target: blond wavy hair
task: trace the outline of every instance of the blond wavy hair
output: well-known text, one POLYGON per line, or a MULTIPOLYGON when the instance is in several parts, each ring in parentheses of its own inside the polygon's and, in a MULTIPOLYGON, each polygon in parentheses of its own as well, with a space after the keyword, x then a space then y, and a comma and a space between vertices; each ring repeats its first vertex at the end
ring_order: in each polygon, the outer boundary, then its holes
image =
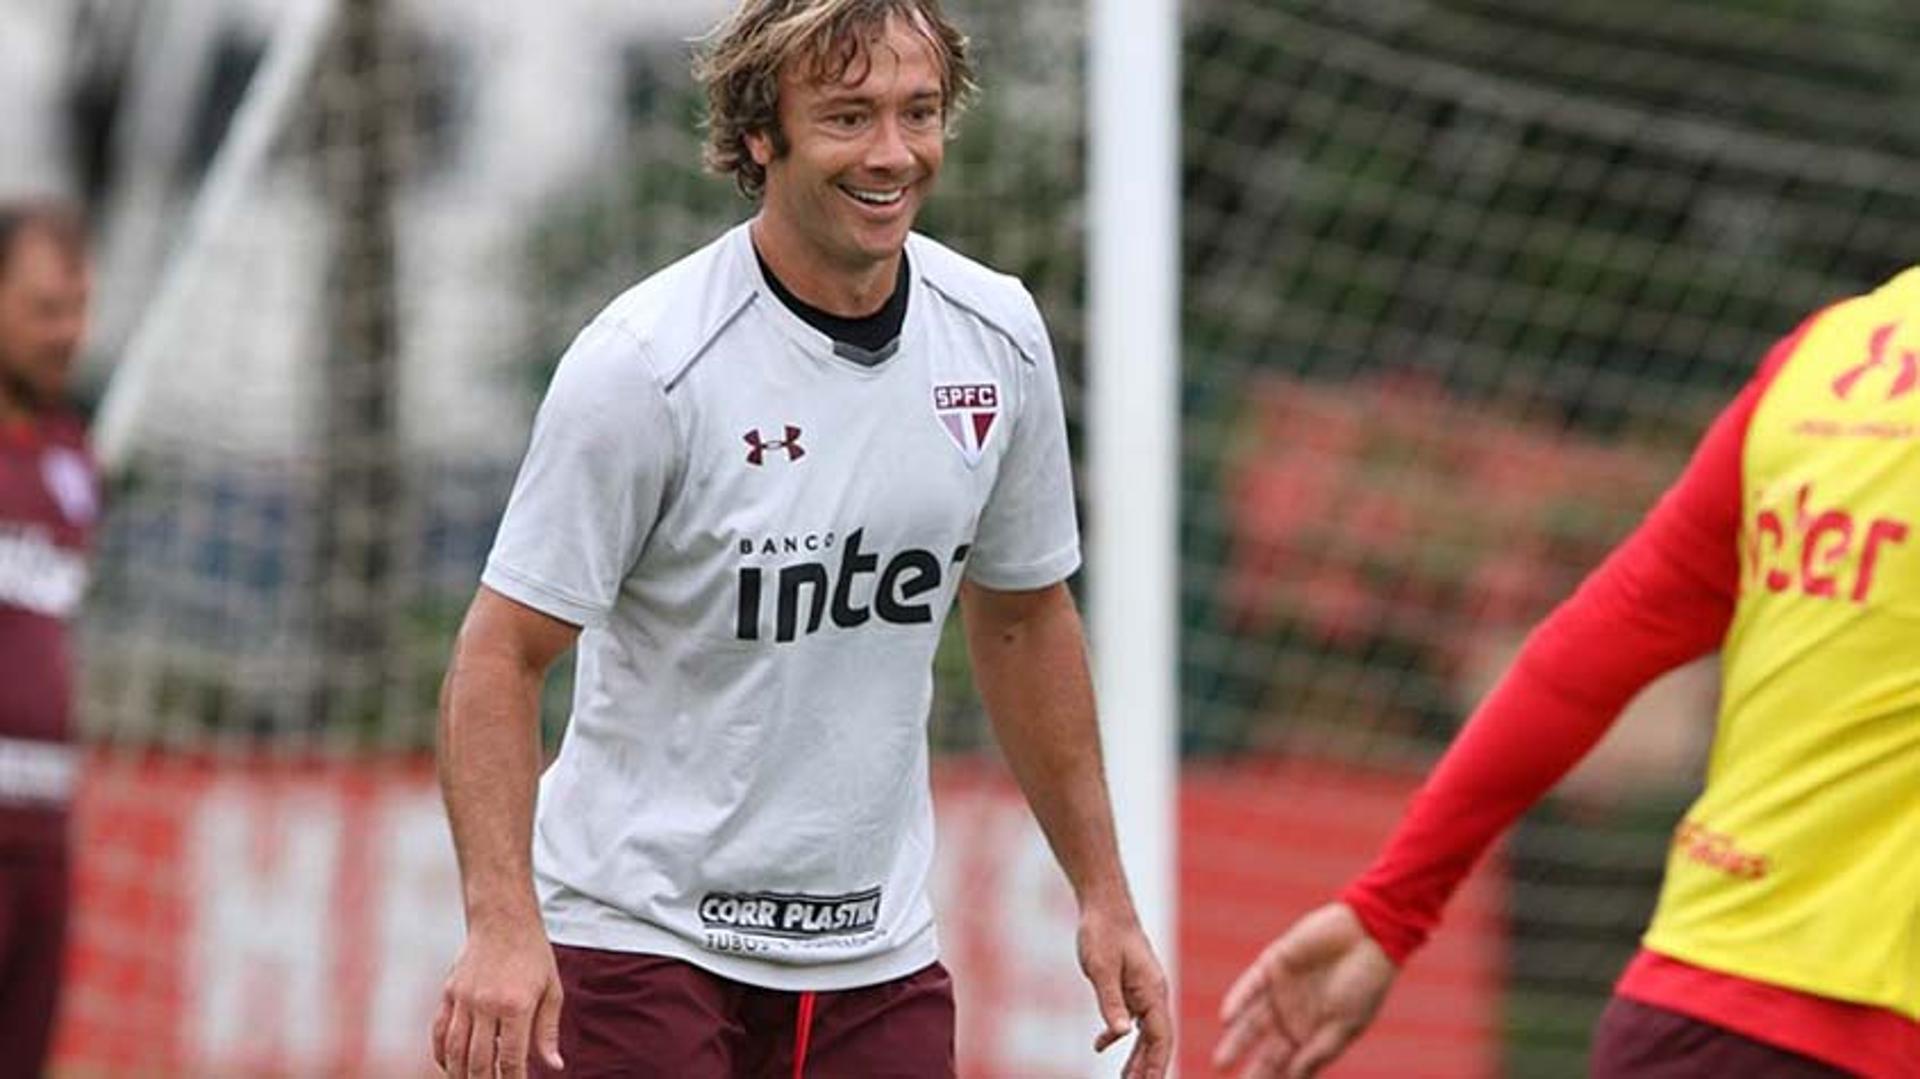
POLYGON ((732 177, 743 195, 757 199, 764 189, 766 173, 748 149, 747 136, 764 133, 770 137, 776 154, 785 154, 788 145, 778 118, 780 75, 789 62, 805 63, 808 79, 837 83, 866 60, 868 46, 884 33, 888 20, 896 17, 928 43, 941 67, 944 118, 948 133, 977 90, 965 35, 943 14, 939 0, 746 0, 725 20, 701 40, 693 71, 708 95, 703 164, 714 173, 732 177))

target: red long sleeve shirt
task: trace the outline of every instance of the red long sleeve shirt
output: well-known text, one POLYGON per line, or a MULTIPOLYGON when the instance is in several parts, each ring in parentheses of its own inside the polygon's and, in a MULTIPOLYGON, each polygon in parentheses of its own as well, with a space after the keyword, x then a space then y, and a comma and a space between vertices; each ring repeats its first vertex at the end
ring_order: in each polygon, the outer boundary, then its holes
MULTIPOLYGON (((1754 378, 1714 422, 1684 473, 1631 536, 1531 634, 1509 673, 1476 711, 1419 793, 1380 857, 1341 893, 1370 933, 1396 962, 1404 963, 1436 926, 1447 899, 1487 847, 1591 750, 1634 695, 1659 675, 1723 646, 1740 597, 1743 456, 1750 420, 1773 380, 1820 316, 1816 315, 1773 349, 1754 378)), ((1623 976, 1618 992, 1871 1076, 1909 1075, 1901 1061, 1920 1061, 1920 1025, 1894 1011, 1831 999, 1707 969, 1644 949, 1623 976)))

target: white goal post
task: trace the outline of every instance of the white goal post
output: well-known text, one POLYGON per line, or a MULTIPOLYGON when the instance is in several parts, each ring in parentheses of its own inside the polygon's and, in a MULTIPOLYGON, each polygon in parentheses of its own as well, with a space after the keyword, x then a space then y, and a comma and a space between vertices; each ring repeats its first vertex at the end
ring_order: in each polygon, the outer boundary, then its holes
POLYGON ((195 198, 183 231, 161 267, 159 288, 135 321, 123 358, 111 374, 92 427, 92 442, 101 467, 111 475, 127 466, 140 411, 169 341, 177 341, 178 320, 189 313, 189 301, 200 274, 209 268, 206 253, 220 229, 236 221, 235 206, 256 183, 256 178, 305 93, 336 18, 338 0, 296 0, 284 7, 268 47, 195 198))
MULTIPOLYGON (((1092 647, 1119 838, 1139 912, 1171 979, 1175 977, 1177 865, 1175 842, 1178 752, 1176 556, 1179 353, 1178 330, 1178 123, 1180 27, 1176 0, 1092 0, 1090 15, 1088 286, 1087 422, 1091 438, 1085 460, 1090 482, 1090 612, 1092 647)), ((1100 1065, 1106 1074, 1118 1075, 1126 1055, 1117 1049, 1100 1065)))

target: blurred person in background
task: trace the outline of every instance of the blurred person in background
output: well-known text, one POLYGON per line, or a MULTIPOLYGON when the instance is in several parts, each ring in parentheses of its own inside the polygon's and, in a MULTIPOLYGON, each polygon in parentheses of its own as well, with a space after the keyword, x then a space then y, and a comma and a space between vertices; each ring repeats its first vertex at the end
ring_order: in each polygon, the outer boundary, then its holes
POLYGON ((69 894, 67 835, 70 800, 79 767, 72 729, 74 671, 70 649, 71 623, 86 589, 87 558, 99 507, 99 487, 82 424, 65 404, 69 378, 86 327, 91 271, 79 214, 55 202, 0 201, 0 1075, 39 1075, 46 1064, 60 990, 69 894))
POLYGON ((928 889, 934 839, 926 730, 933 655, 957 596, 977 680, 998 740, 1080 902, 1079 953, 1104 1022, 1096 1050, 1139 1028, 1128 1076, 1159 1079, 1172 1051, 1166 983, 1137 919, 1117 854, 1079 619, 1065 581, 1080 563, 1063 412, 1047 327, 1022 284, 910 232, 971 82, 965 39, 932 0, 748 0, 708 38, 698 71, 709 95, 708 163, 760 202, 757 217, 620 296, 584 330, 559 364, 445 683, 440 771, 463 877, 468 930, 433 1029, 435 1057, 451 1074, 518 1075, 527 1064, 577 1074, 691 1079, 785 1075, 945 1077, 955 1074, 953 988, 939 956, 928 889), (574 708, 558 757, 539 782, 538 691, 550 664, 578 642, 574 708))
POLYGON ((1711 426, 1685 471, 1634 533, 1539 627, 1431 774, 1377 860, 1330 904, 1307 914, 1269 945, 1226 995, 1215 1067, 1238 1075, 1303 1077, 1317 1074, 1368 1026, 1401 967, 1428 938, 1452 892, 1489 845, 1590 751, 1634 694, 1663 672, 1716 650, 1721 654, 1721 706, 1704 789, 1673 834, 1657 913, 1596 1028, 1590 1063, 1596 1079, 1920 1076, 1920 654, 1920 304, 1920 269, 1814 314, 1772 350, 1748 385, 1711 426))

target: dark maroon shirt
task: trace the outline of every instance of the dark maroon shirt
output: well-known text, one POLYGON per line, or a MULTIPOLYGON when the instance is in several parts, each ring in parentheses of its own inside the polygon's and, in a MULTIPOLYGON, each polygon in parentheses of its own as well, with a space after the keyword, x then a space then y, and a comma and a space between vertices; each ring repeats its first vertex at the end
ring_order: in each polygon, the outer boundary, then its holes
POLYGON ((62 841, 69 793, 78 764, 72 749, 73 669, 70 640, 71 625, 87 583, 87 561, 100 508, 100 483, 80 422, 62 414, 0 428, 0 846, 62 841))

